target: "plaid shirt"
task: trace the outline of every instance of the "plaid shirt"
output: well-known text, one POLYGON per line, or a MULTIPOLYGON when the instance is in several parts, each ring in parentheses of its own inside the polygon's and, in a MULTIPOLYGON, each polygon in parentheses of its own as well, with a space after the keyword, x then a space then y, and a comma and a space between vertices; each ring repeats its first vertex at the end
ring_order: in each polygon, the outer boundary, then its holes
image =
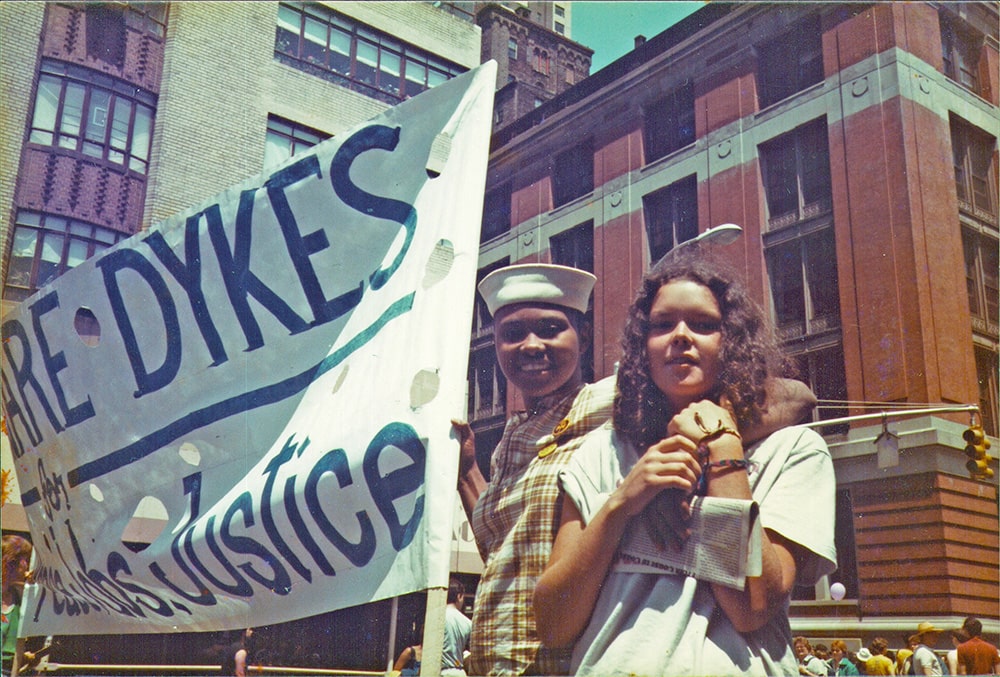
POLYGON ((580 388, 576 394, 541 403, 546 409, 539 414, 517 413, 508 421, 503 436, 492 457, 490 482, 478 501, 473 514, 472 526, 485 566, 477 590, 470 644, 469 675, 523 674, 554 675, 568 673, 570 650, 542 649, 536 633, 533 600, 534 585, 547 564, 560 520, 561 494, 557 476, 584 435, 610 418, 616 381, 613 376, 580 388))

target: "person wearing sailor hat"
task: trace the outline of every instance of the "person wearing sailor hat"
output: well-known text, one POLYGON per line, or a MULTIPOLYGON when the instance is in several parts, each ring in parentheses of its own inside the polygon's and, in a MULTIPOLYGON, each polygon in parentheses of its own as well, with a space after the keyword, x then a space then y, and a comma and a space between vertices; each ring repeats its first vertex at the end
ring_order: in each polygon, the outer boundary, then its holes
POLYGON ((452 421, 461 445, 458 489, 485 565, 477 590, 467 666, 469 674, 566 674, 569 651, 548 651, 539 644, 532 609, 533 584, 541 574, 551 548, 559 496, 557 474, 583 435, 610 418, 614 393, 614 376, 585 386, 580 361, 592 334, 585 312, 597 277, 588 272, 554 264, 522 264, 504 267, 487 275, 477 287, 493 318, 497 361, 506 379, 519 392, 526 410, 513 413, 492 456, 489 484, 476 463, 474 437, 468 422, 452 421))
MULTIPOLYGON (((460 444, 458 490, 485 566, 476 592, 467 674, 567 674, 571 650, 542 647, 536 630, 533 603, 534 587, 549 561, 562 498, 558 475, 584 436, 612 417, 617 378, 615 374, 585 385, 580 362, 592 335, 586 311, 597 277, 583 270, 552 264, 517 264, 498 269, 481 280, 478 289, 494 320, 494 337, 498 366, 523 399, 524 410, 512 413, 491 458, 489 483, 476 462, 475 437, 467 421, 451 421, 460 444)), ((744 433, 745 440, 759 439, 783 426, 798 422, 815 407, 815 396, 803 383, 786 379, 774 379, 768 383, 768 409, 759 425, 744 433)))

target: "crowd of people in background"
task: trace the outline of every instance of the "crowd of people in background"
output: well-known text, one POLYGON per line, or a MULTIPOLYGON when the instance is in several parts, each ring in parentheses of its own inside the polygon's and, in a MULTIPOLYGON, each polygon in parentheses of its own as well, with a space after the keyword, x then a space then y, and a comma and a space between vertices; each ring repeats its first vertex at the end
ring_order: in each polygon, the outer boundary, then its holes
POLYGON ((947 632, 928 622, 920 622, 915 633, 906 637, 905 646, 893 651, 885 637, 875 637, 867 647, 862 647, 855 653, 850 652, 844 640, 833 640, 828 647, 819 643, 812 645, 806 637, 796 637, 793 643, 799 660, 799 675, 846 675, 1000 675, 1000 655, 996 646, 982 639, 982 622, 974 617, 967 617, 961 627, 947 631, 954 645, 949 651, 938 647, 938 640, 947 632))

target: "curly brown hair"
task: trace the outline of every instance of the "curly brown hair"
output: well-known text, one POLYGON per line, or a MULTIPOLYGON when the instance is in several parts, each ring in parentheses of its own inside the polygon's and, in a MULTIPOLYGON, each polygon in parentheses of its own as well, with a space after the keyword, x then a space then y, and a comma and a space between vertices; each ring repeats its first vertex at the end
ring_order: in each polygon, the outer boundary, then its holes
POLYGON ((623 356, 618 371, 613 420, 616 430, 638 446, 647 447, 664 437, 668 423, 676 413, 651 378, 646 345, 650 310, 660 288, 671 281, 687 280, 708 287, 718 303, 722 317, 720 362, 722 366, 717 386, 710 396, 717 403, 723 395, 727 397, 739 427, 759 421, 765 402, 765 382, 770 376, 784 375, 789 366, 778 350, 770 328, 758 304, 751 299, 743 287, 709 263, 688 256, 668 259, 655 267, 645 275, 629 311, 622 341, 623 356))
POLYGON ((2 583, 4 595, 12 594, 18 604, 20 600, 20 588, 24 581, 19 569, 22 562, 30 562, 32 547, 31 542, 20 536, 10 534, 2 536, 2 583))

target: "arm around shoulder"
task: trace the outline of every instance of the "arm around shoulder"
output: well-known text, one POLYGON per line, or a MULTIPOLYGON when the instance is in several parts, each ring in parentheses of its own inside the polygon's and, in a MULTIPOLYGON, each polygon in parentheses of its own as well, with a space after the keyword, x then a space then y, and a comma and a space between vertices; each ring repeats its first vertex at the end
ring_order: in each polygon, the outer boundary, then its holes
POLYGON ((766 380, 766 409, 763 413, 759 422, 742 430, 744 440, 748 443, 759 440, 782 428, 803 422, 817 405, 817 398, 806 384, 794 379, 771 377, 766 380))

